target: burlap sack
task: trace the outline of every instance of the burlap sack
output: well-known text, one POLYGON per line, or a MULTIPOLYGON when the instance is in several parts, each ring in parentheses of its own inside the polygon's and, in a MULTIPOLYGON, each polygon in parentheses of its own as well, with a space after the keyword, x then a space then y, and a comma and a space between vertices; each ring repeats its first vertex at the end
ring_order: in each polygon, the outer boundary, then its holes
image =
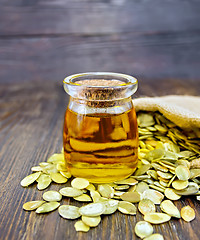
POLYGON ((158 111, 164 115, 167 118, 173 122, 177 125, 182 128, 192 128, 196 127, 200 128, 200 97, 194 96, 180 96, 168 95, 170 96, 156 97, 148 97, 140 98, 133 100, 136 111, 142 110, 147 111, 158 111))

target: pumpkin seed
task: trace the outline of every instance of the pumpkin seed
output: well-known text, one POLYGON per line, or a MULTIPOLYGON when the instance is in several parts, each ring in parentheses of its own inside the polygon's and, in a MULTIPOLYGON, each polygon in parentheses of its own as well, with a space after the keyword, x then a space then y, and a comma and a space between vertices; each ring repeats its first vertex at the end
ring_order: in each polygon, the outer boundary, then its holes
POLYGON ((188 185, 189 184, 188 180, 184 181, 182 180, 176 180, 172 182, 172 187, 177 190, 181 190, 185 189, 188 185))
POLYGON ((83 206, 79 209, 79 213, 82 215, 92 217, 98 216, 104 213, 104 212, 106 208, 104 204, 99 202, 100 203, 91 203, 87 205, 83 206))
POLYGON ((52 191, 48 191, 43 194, 43 199, 46 201, 53 201, 51 202, 61 201, 62 197, 62 196, 59 192, 51 190, 52 191))
MULTIPOLYGON (((116 190, 125 190, 130 188, 130 186, 131 185, 119 185, 114 188, 116 190)), ((135 185, 131 186, 131 187, 135 187, 135 185)))
POLYGON ((87 190, 92 191, 90 190, 95 190, 95 186, 94 185, 90 183, 86 188, 87 190))
POLYGON ((166 222, 168 222, 171 218, 172 217, 167 214, 161 213, 148 213, 144 215, 144 220, 153 224, 160 224, 166 222))
POLYGON ((195 212, 193 208, 192 209, 189 205, 184 207, 181 209, 181 217, 187 222, 188 222, 192 221, 195 217, 195 212))
POLYGON ((87 179, 81 178, 75 178, 71 181, 71 185, 73 188, 82 189, 83 189, 89 186, 89 181, 87 179))
POLYGON ((60 174, 66 178, 71 178, 71 173, 67 171, 60 171, 60 174))
POLYGON ((21 184, 22 187, 27 187, 31 184, 35 182, 39 177, 41 174, 41 172, 37 172, 32 174, 31 174, 27 176, 22 180, 20 184, 21 184))
POLYGON ((180 165, 176 167, 175 172, 179 180, 183 180, 184 181, 189 179, 190 177, 190 170, 186 167, 182 165, 180 165))
POLYGON ((37 185, 37 189, 39 190, 43 190, 47 188, 51 183, 52 181, 50 175, 45 174, 41 174, 37 180, 38 184, 37 185))
POLYGON ((87 225, 81 220, 79 221, 77 221, 74 225, 76 231, 88 232, 90 229, 91 228, 87 225))
POLYGON ((101 218, 100 216, 94 217, 82 216, 82 220, 86 225, 90 227, 94 227, 98 226, 99 222, 100 224, 101 218))
POLYGON ((122 200, 134 203, 136 203, 140 201, 140 194, 137 192, 127 192, 125 193, 121 196, 121 198, 122 200))
POLYGON ((144 182, 141 182, 137 184, 136 187, 135 191, 141 194, 146 190, 150 188, 149 187, 148 184, 144 182))
POLYGON ((161 160, 159 159, 163 158, 164 154, 165 154, 164 149, 158 148, 159 149, 155 149, 151 151, 150 151, 146 154, 145 158, 150 161, 154 161, 152 162, 156 161, 161 160))
MULTIPOLYGON (((132 186, 137 184, 138 182, 138 181, 132 178, 128 178, 126 179, 114 182, 115 184, 122 185, 131 185, 132 186)), ((119 190, 118 188, 117 190, 119 190)), ((115 188, 116 190, 116 187, 115 188)))
POLYGON ((174 176, 170 173, 166 173, 158 170, 157 173, 159 176, 165 179, 170 179, 174 176))
POLYGON ((144 215, 151 212, 155 212, 156 210, 155 205, 151 200, 147 199, 144 199, 140 201, 138 205, 138 210, 144 215))
POLYGON ((29 211, 35 210, 36 209, 42 205, 42 204, 46 202, 44 201, 28 201, 30 202, 26 202, 23 206, 23 209, 29 211))
POLYGON ((80 217, 81 216, 79 212, 79 208, 75 206, 67 205, 63 205, 58 208, 58 213, 59 211, 60 216, 66 219, 76 219, 80 217))
POLYGON ((56 202, 48 202, 46 203, 45 203, 38 208, 37 207, 36 213, 47 213, 53 211, 59 207, 60 205, 60 203, 56 202))
POLYGON ((31 171, 35 172, 39 172, 37 171, 42 172, 43 170, 44 169, 40 166, 33 166, 31 169, 31 171))
POLYGON ((153 228, 151 224, 145 221, 140 221, 136 223, 135 228, 135 233, 138 237, 143 238, 149 236, 153 233, 153 228))
POLYGON ((136 215, 136 209, 135 205, 132 204, 132 203, 125 201, 120 201, 118 207, 118 209, 121 213, 133 215, 136 215))
POLYGON ((174 189, 170 188, 166 188, 164 192, 165 195, 168 199, 173 200, 177 200, 181 198, 181 196, 177 194, 176 193, 174 189))
POLYGON ((180 218, 181 217, 180 213, 178 209, 173 203, 172 201, 168 200, 164 200, 161 204, 160 206, 161 210, 171 216, 176 218, 180 218))
POLYGON ((91 197, 94 203, 95 202, 99 202, 101 198, 101 194, 100 196, 99 192, 92 190, 90 192, 91 197))
POLYGON ((58 154, 56 153, 54 154, 48 158, 47 162, 50 163, 54 163, 63 162, 64 163, 65 162, 64 155, 63 153, 58 154))
POLYGON ((139 126, 142 127, 148 127, 154 125, 155 122, 153 116, 147 113, 139 113, 138 116, 139 126))
POLYGON ((118 209, 119 201, 111 199, 109 200, 104 202, 104 204, 106 208, 103 214, 107 214, 105 215, 109 214, 112 214, 113 213, 118 209))
POLYGON ((65 183, 69 180, 62 175, 63 174, 57 173, 51 173, 50 175, 52 179, 55 183, 59 183, 60 184, 65 183))
POLYGON ((196 196, 196 198, 199 202, 200 200, 200 196, 196 196))
POLYGON ((193 195, 198 192, 199 188, 198 184, 197 184, 193 182, 189 182, 187 187, 185 189, 181 190, 175 190, 175 192, 179 195, 193 195))
POLYGON ((82 195, 75 197, 74 196, 74 200, 84 202, 88 202, 92 201, 91 197, 86 194, 82 194, 82 195))
POLYGON ((143 239, 146 240, 164 240, 163 236, 161 234, 155 233, 157 234, 153 234, 143 239))
POLYGON ((154 204, 160 204, 164 197, 165 196, 161 193, 155 190, 149 189, 147 190, 145 190, 141 196, 141 199, 147 199, 151 200, 154 204))
POLYGON ((158 175, 156 171, 154 170, 148 170, 147 173, 149 175, 156 180, 158 180, 158 175))
POLYGON ((114 195, 114 190, 110 185, 106 184, 100 184, 102 185, 98 185, 98 190, 101 195, 102 196, 108 198, 112 198, 114 195))
POLYGON ((145 164, 147 165, 142 165, 142 166, 138 168, 134 174, 135 176, 139 176, 144 174, 150 169, 151 165, 149 164, 145 164))
POLYGON ((66 165, 63 163, 57 163, 56 167, 58 171, 65 171, 63 172, 67 171, 66 165))
POLYGON ((70 187, 66 187, 61 189, 60 188, 60 192, 59 190, 60 194, 62 194, 63 196, 72 197, 77 197, 83 194, 83 191, 82 190, 70 187))

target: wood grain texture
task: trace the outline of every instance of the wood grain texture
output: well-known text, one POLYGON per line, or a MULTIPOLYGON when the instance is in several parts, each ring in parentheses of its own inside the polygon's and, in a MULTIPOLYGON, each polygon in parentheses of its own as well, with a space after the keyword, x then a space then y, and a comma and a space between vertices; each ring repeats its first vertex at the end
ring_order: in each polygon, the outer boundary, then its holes
MULTIPOLYGON (((42 161, 45 161, 52 153, 60 151, 62 144, 62 127, 64 114, 67 103, 67 96, 64 92, 60 83, 48 81, 36 82, 8 84, 0 84, 0 106, 1 110, 0 115, 1 120, 0 131, 0 180, 1 184, 0 197, 0 215, 1 219, 0 230, 0 239, 7 240, 36 240, 34 239, 53 240, 62 239, 71 240, 75 239, 82 240, 111 240, 138 239, 134 233, 134 227, 136 222, 143 219, 139 213, 135 216, 127 216, 120 213, 116 213, 110 216, 105 216, 99 226, 90 230, 88 233, 77 233, 74 229, 74 221, 63 220, 56 211, 49 214, 38 215, 34 212, 27 212, 22 210, 22 206, 26 201, 37 200, 42 198, 43 191, 36 190, 36 185, 26 188, 21 188, 20 183, 21 179, 31 172, 30 168, 42 161)), ((200 231, 199 227, 200 215, 200 210, 199 203, 192 197, 175 202, 179 209, 188 204, 195 208, 196 215, 196 219, 189 224, 181 220, 172 220, 168 223, 153 227, 155 231, 164 235, 166 240, 186 240, 191 239, 195 240, 199 239, 200 231)), ((174 79, 162 80, 159 82, 141 79, 141 84, 137 96, 155 96, 169 94, 187 94, 198 95, 200 90, 199 81, 183 81, 174 79)), ((66 198, 61 202, 67 204, 82 205, 66 198)), ((59 186, 53 183, 49 189, 57 190, 66 184, 59 186)))
POLYGON ((139 77, 160 79, 164 78, 199 79, 200 71, 200 24, 200 2, 195 0, 169 0, 165 1, 155 0, 112 0, 108 1, 98 0, 94 1, 88 0, 64 0, 48 1, 22 0, 10 1, 0 0, 0 82, 11 82, 16 81, 21 82, 48 79, 57 81, 72 73, 92 71, 111 71, 132 74, 139 77))

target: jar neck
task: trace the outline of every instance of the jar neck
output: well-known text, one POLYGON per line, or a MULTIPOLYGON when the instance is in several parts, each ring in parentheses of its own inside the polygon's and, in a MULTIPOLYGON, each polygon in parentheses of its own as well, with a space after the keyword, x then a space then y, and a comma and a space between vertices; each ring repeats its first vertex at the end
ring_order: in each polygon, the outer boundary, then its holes
POLYGON ((133 108, 133 105, 131 97, 126 98, 122 99, 114 100, 108 100, 102 101, 104 100, 98 101, 92 101, 86 100, 70 97, 70 99, 68 107, 71 110, 80 114, 93 114, 97 113, 116 114, 120 114, 125 112, 133 108))

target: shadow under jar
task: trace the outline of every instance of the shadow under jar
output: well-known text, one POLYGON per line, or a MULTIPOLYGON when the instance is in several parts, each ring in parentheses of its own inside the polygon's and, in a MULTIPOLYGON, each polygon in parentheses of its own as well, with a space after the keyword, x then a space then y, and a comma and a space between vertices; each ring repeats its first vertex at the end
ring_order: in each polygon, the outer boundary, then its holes
POLYGON ((132 101, 131 96, 137 89, 137 80, 131 76, 117 73, 97 72, 91 72, 72 75, 64 79, 64 89, 70 96, 70 100, 65 115, 63 133, 64 154, 67 168, 73 176, 85 178, 94 183, 107 183, 123 179, 131 175, 136 168, 138 159, 138 134, 136 114, 132 101))

